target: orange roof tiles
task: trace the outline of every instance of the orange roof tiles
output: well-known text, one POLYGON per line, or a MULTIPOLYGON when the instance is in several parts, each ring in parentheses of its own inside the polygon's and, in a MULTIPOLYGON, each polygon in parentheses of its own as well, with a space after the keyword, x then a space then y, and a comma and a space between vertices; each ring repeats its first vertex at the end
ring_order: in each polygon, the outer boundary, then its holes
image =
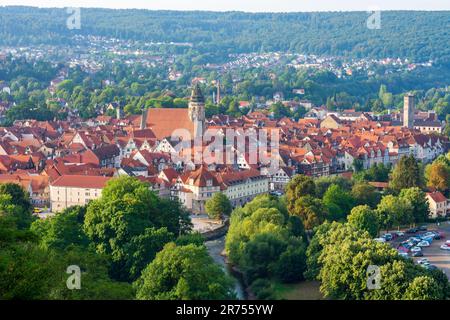
POLYGON ((437 203, 443 202, 447 201, 447 198, 440 192, 434 192, 430 193, 427 193, 427 195, 437 203))
POLYGON ((150 128, 158 139, 162 139, 166 137, 170 137, 174 130, 179 129, 184 129, 188 130, 193 138, 194 134, 194 124, 190 119, 188 113, 188 109, 172 108, 150 108, 147 112, 146 124, 148 128, 150 128))
POLYGON ((63 175, 57 179, 51 184, 52 186, 61 187, 87 188, 101 189, 105 187, 106 183, 112 178, 109 177, 95 176, 73 175, 63 175))

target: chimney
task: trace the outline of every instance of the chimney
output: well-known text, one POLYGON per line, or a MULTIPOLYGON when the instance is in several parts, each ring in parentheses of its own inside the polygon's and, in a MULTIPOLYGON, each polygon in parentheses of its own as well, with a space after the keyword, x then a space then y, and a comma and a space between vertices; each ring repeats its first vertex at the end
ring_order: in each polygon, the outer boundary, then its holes
POLYGON ((219 104, 221 100, 220 93, 220 80, 217 80, 217 93, 216 104, 219 104))
POLYGON ((147 108, 143 108, 142 113, 140 125, 140 129, 142 130, 146 128, 146 126, 148 110, 147 108))
POLYGON ((415 98, 414 94, 410 93, 406 95, 405 95, 404 99, 403 118, 403 127, 408 127, 406 128, 413 129, 414 127, 414 120, 415 102, 415 98))

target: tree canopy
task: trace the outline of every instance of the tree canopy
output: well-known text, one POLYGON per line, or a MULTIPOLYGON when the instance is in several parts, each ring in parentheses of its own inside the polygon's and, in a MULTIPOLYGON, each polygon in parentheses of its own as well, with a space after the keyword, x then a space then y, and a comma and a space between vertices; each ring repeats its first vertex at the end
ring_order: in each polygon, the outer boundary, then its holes
POLYGON ((423 175, 420 169, 418 162, 413 155, 408 156, 403 156, 399 161, 394 168, 391 176, 390 187, 399 192, 403 189, 407 188, 416 187, 421 187, 423 184, 423 175))
POLYGON ((213 300, 234 298, 232 281, 226 277, 219 265, 215 264, 204 246, 198 246, 191 244, 184 246, 178 246, 174 243, 170 243, 165 246, 163 250, 157 254, 155 259, 144 269, 141 276, 134 284, 136 291, 136 297, 141 300, 160 300, 164 299, 173 300, 213 300))
POLYGON ((188 215, 179 203, 159 199, 146 185, 135 178, 127 177, 121 177, 110 181, 103 190, 101 198, 89 203, 84 223, 84 229, 89 239, 93 242, 98 253, 111 255, 113 263, 112 273, 116 279, 131 280, 137 276, 140 270, 130 270, 137 266, 143 267, 150 262, 155 252, 151 253, 143 251, 140 247, 154 237, 156 241, 162 249, 161 239, 173 238, 180 233, 188 232, 190 223, 188 215), (136 257, 141 252, 147 259, 143 261, 143 256, 136 257), (166 228, 163 230, 157 231, 161 228, 166 228))
POLYGON ((14 183, 5 183, 0 185, 0 216, 5 215, 9 216, 15 220, 18 228, 23 229, 27 229, 35 218, 32 214, 31 209, 31 205, 28 193, 19 185, 14 183))
POLYGON ((283 203, 275 197, 267 195, 257 197, 242 208, 235 209, 231 215, 230 226, 226 239, 226 244, 225 248, 230 262, 236 265, 243 273, 249 283, 262 278, 274 278, 284 282, 291 282, 301 280, 306 267, 306 258, 305 254, 306 248, 301 220, 294 216, 289 217, 283 203))
POLYGON ((232 208, 231 204, 227 196, 220 192, 216 192, 212 197, 206 201, 205 206, 206 211, 209 216, 210 217, 216 219, 221 219, 231 214, 232 208))
POLYGON ((371 237, 376 237, 378 233, 379 229, 378 215, 367 205, 361 205, 353 208, 350 214, 347 218, 349 225, 358 230, 367 231, 371 237))

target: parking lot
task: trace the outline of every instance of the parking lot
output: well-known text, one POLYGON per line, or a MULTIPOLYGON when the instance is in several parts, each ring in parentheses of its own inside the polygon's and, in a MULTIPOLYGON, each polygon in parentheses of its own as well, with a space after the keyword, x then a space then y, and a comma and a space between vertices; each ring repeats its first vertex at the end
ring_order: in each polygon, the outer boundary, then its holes
MULTIPOLYGON (((424 258, 428 259, 431 265, 434 265, 445 273, 450 281, 450 250, 443 250, 439 247, 444 244, 448 240, 450 240, 450 222, 443 222, 438 226, 435 224, 427 224, 427 231, 439 231, 443 237, 439 240, 434 240, 429 247, 422 247, 423 257, 412 257, 417 264, 417 261, 424 258)), ((402 242, 413 236, 417 236, 425 232, 419 232, 415 234, 406 234, 403 236, 398 237, 393 240, 389 242, 395 249, 402 242)), ((411 253, 407 254, 411 257, 411 253)))

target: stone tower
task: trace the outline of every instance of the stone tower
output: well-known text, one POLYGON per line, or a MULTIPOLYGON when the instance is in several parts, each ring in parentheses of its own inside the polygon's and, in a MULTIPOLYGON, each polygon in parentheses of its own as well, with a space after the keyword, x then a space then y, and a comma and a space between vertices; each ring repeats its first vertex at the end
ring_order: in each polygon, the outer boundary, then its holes
POLYGON ((415 98, 414 94, 408 93, 410 94, 405 95, 404 100, 403 121, 403 126, 412 129, 414 128, 414 118, 415 102, 415 98))
POLYGON ((188 113, 189 115, 189 119, 193 122, 194 126, 194 138, 198 138, 203 136, 204 131, 205 127, 205 102, 204 97, 201 91, 199 84, 197 83, 193 87, 189 103, 189 109, 188 113))

